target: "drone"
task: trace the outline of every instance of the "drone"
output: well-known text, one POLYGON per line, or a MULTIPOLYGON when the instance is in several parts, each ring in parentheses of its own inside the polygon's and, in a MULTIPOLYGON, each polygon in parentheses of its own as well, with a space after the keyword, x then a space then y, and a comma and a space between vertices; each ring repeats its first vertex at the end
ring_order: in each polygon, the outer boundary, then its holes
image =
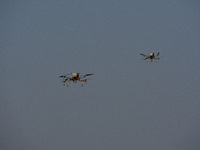
POLYGON ((160 58, 156 56, 159 56, 159 51, 155 57, 154 53, 149 53, 149 55, 145 55, 140 53, 140 55, 144 56, 145 57, 144 60, 146 60, 146 63, 148 59, 150 59, 152 63, 153 59, 157 62, 157 60, 161 59, 160 58))
POLYGON ((68 88, 70 83, 72 80, 75 84, 77 81, 80 81, 82 88, 83 86, 83 82, 86 82, 87 84, 87 79, 82 79, 88 76, 94 75, 92 74, 87 74, 80 76, 80 73, 72 73, 68 74, 59 76, 59 78, 63 78, 63 82, 66 83, 67 81, 67 86, 68 88), (68 75, 71 75, 71 77, 68 77, 68 75))

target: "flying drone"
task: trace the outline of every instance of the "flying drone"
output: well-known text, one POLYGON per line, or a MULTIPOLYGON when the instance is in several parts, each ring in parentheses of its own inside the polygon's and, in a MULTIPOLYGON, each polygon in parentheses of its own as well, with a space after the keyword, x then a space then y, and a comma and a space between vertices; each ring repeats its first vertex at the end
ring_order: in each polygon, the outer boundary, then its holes
POLYGON ((145 57, 144 60, 146 60, 146 63, 148 59, 150 59, 152 63, 153 59, 157 62, 157 60, 161 59, 160 58, 156 56, 159 56, 159 51, 155 57, 154 53, 149 53, 149 55, 145 55, 140 53, 140 55, 144 56, 145 57))
POLYGON ((72 80, 75 84, 78 80, 80 82, 82 87, 83 87, 83 82, 86 82, 87 84, 87 79, 84 79, 85 77, 93 75, 94 74, 89 74, 81 75, 80 77, 80 73, 72 73, 68 74, 59 76, 59 78, 63 78, 63 82, 66 83, 67 81, 67 86, 68 88, 70 83, 72 80), (71 77, 67 77, 70 75, 71 75, 71 77))

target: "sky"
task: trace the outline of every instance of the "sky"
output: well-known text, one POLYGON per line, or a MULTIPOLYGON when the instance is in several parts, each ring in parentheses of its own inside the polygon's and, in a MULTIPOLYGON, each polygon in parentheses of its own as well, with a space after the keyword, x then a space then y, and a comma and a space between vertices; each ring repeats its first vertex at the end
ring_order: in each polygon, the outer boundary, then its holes
POLYGON ((200 2, 196 0, 101 0, 51 0, 47 1, 41 0, 0 1, 0 84, 0 149, 7 150, 118 150, 170 150, 196 150, 200 148, 200 113, 199 109, 200 101, 200 58, 200 2), (93 73, 88 82, 81 87, 80 83, 70 83, 70 87, 63 86, 62 80, 58 76, 78 71, 82 74, 93 73), (160 52, 160 60, 156 62, 145 62, 140 53, 148 54, 160 52))

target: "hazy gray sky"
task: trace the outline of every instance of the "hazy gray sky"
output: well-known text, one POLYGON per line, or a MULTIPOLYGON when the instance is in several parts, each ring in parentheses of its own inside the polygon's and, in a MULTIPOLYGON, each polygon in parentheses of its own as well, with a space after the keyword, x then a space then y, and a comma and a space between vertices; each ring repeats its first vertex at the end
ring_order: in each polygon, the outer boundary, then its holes
POLYGON ((0 88, 1 92, 0 119, 0 149, 5 150, 137 150, 196 150, 200 148, 200 58, 200 0, 86 0, 51 0, 47 1, 41 0, 0 1, 0 64, 0 88), (62 85, 59 75, 66 74, 71 72, 94 73, 88 83, 81 87, 80 83, 71 83, 69 88, 62 85), (151 52, 160 52, 161 58, 159 62, 146 63, 138 53, 143 53, 147 54, 151 52))

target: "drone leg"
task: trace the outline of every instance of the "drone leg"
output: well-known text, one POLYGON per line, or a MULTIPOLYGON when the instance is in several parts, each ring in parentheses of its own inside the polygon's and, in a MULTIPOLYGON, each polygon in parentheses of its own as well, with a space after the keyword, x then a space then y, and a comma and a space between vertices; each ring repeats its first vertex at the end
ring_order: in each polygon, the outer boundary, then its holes
POLYGON ((81 80, 80 82, 82 87, 83 87, 83 84, 81 80))
POLYGON ((156 62, 158 62, 156 61, 160 59, 159 58, 155 58, 156 62))
POLYGON ((70 80, 69 79, 67 86, 68 88, 69 86, 70 80))
POLYGON ((65 86, 65 82, 67 81, 63 80, 63 86, 65 86))
POLYGON ((148 58, 144 58, 145 61, 146 59, 146 64, 148 62, 148 58))

